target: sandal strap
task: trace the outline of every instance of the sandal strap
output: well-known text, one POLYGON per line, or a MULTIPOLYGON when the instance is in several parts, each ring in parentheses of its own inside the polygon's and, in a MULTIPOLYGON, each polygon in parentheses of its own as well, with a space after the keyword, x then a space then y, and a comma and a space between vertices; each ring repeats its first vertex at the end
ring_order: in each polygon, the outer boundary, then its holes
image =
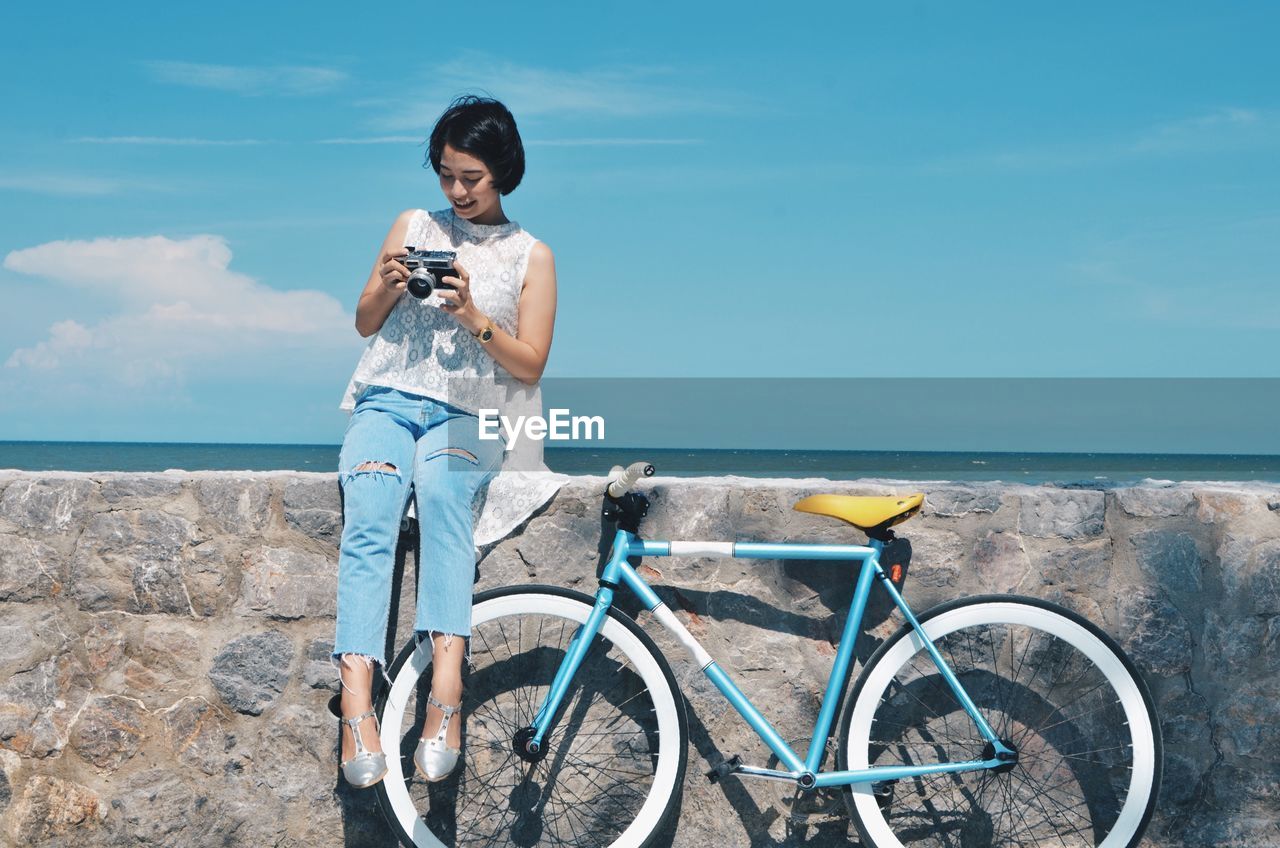
POLYGON ((436 699, 433 695, 429 694, 427 698, 428 704, 440 710, 446 719, 451 716, 461 711, 462 707, 461 703, 451 707, 446 706, 436 699))
POLYGON ((351 727, 356 753, 353 757, 352 760, 368 756, 377 756, 368 751, 364 743, 359 725, 362 720, 369 717, 374 717, 375 721, 375 726, 378 724, 375 713, 372 709, 357 716, 347 719, 342 719, 343 723, 347 724, 351 727))
POLYGON ((375 711, 371 709, 351 718, 344 718, 341 720, 354 728, 361 721, 366 718, 375 716, 375 711))

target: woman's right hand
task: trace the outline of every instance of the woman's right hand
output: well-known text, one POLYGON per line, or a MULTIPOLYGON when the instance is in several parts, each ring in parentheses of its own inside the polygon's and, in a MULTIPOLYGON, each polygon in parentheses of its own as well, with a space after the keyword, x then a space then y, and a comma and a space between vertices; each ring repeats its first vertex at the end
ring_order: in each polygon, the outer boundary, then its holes
POLYGON ((407 288, 408 270, 400 260, 408 253, 405 247, 409 225, 419 211, 411 209, 401 213, 391 227, 370 270, 357 304, 355 326, 362 338, 377 333, 407 288))
POLYGON ((406 290, 409 271, 398 259, 404 256, 409 252, 402 247, 391 250, 384 251, 379 261, 379 276, 386 290, 401 294, 406 290))

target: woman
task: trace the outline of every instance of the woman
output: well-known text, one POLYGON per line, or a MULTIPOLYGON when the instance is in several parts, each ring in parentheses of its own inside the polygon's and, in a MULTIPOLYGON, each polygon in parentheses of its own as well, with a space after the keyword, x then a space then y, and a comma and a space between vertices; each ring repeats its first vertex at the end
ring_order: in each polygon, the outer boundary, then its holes
MULTIPOLYGON (((433 676, 423 735, 414 757, 417 769, 430 781, 442 780, 456 768, 460 751, 461 667, 470 633, 471 594, 475 565, 474 511, 505 458, 505 442, 481 438, 477 410, 494 406, 506 387, 534 386, 544 370, 552 339, 556 300, 556 278, 552 251, 506 217, 501 200, 519 185, 525 169, 523 146, 512 114, 496 100, 467 96, 455 100, 436 123, 429 140, 428 162, 437 175, 449 207, 439 212, 405 211, 391 227, 358 302, 355 325, 362 336, 373 336, 352 377, 341 408, 354 410, 341 448, 339 476, 344 502, 344 525, 340 549, 336 635, 332 658, 341 680, 342 769, 349 783, 360 788, 379 782, 388 770, 370 703, 374 663, 387 678, 384 657, 394 556, 400 523, 412 481, 420 527, 419 576, 414 637, 432 640, 433 676), (401 261, 408 249, 456 251, 455 274, 425 299, 406 293, 409 270, 401 261)), ((544 488, 507 519, 521 520, 551 494, 544 488)))

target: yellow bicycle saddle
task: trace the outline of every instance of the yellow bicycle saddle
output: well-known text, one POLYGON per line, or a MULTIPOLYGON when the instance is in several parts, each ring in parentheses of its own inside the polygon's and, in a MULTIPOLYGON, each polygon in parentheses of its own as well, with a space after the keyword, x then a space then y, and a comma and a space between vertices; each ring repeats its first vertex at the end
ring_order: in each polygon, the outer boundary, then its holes
POLYGON ((798 511, 834 517, 845 521, 866 532, 881 531, 906 520, 916 513, 923 503, 925 496, 921 493, 902 496, 850 496, 827 494, 812 495, 797 502, 792 508, 798 511))

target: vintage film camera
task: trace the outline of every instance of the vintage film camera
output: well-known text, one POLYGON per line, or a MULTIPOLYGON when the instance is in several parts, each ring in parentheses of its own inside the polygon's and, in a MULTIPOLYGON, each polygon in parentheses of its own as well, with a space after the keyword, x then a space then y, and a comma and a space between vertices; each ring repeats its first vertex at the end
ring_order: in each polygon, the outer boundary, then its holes
POLYGON ((407 282, 407 289, 410 294, 420 299, 428 298, 436 288, 440 288, 454 290, 455 286, 440 281, 446 276, 457 276, 458 271, 452 266, 457 254, 453 251, 419 250, 411 246, 405 246, 409 253, 399 260, 410 272, 407 282))

